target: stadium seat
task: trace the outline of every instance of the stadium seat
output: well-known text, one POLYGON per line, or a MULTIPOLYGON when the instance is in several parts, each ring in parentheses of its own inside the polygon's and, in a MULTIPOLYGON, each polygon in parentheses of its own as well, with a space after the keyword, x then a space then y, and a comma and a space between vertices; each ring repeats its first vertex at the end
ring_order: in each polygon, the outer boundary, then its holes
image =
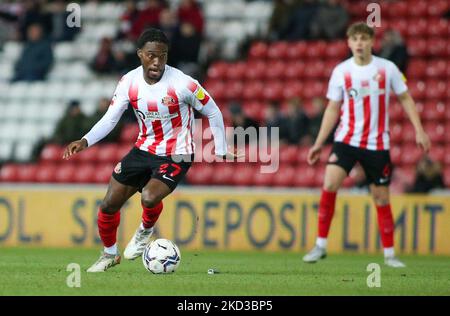
POLYGON ((427 44, 427 54, 432 57, 446 57, 447 55, 447 43, 445 39, 446 38, 437 37, 432 38, 428 39, 427 44))
POLYGON ((20 165, 16 164, 5 164, 0 170, 0 182, 17 182, 19 178, 18 175, 20 167, 20 165))
POLYGON ((96 167, 94 164, 88 163, 84 163, 79 165, 78 165, 74 173, 72 178, 74 183, 94 183, 94 176, 96 172, 96 167))
POLYGON ((211 184, 218 185, 231 185, 232 183, 235 172, 234 168, 234 164, 232 163, 220 162, 222 163, 218 163, 214 164, 214 172, 213 172, 210 180, 211 184))
POLYGON ((426 85, 424 81, 410 80, 412 81, 408 82, 408 88, 411 95, 415 100, 420 100, 425 98, 427 89, 426 85))
POLYGON ((264 84, 260 81, 249 81, 244 87, 243 94, 243 98, 246 100, 259 100, 263 99, 264 84))
POLYGON ((426 97, 430 99, 443 99, 445 98, 447 93, 446 88, 446 83, 442 81, 433 80, 429 80, 426 82, 426 86, 425 93, 426 97))
POLYGON ((105 144, 102 144, 98 146, 99 148, 96 161, 103 163, 112 163, 114 164, 118 162, 117 157, 118 145, 114 143, 109 143, 105 144))
POLYGON ((347 41, 336 41, 328 44, 328 47, 325 53, 328 60, 329 59, 339 59, 343 60, 344 59, 349 55, 350 51, 346 42, 347 41))
POLYGON ((432 146, 429 153, 430 158, 441 163, 445 163, 446 150, 444 146, 442 146, 434 145, 436 146, 432 146))
POLYGON ((433 60, 429 61, 426 70, 426 75, 432 79, 437 78, 435 79, 441 78, 445 78, 447 74, 447 69, 448 65, 446 60, 441 59, 439 60, 433 60))
POLYGON ((444 164, 449 167, 450 167, 450 143, 447 143, 444 148, 445 149, 444 164))
POLYGON ((399 122, 403 120, 404 118, 404 112, 403 108, 399 103, 394 100, 392 100, 392 102, 389 106, 389 118, 391 122, 399 122))
POLYGON ((307 57, 312 58, 323 58, 326 56, 327 46, 327 42, 321 40, 319 41, 313 41, 309 43, 308 48, 306 53, 307 57))
POLYGON ((119 142, 129 144, 133 142, 137 139, 139 133, 139 129, 138 124, 134 123, 130 123, 132 124, 127 124, 123 127, 121 132, 119 142))
POLYGON ((285 165, 293 165, 297 163, 298 151, 298 146, 296 145, 286 145, 280 147, 280 164, 285 165))
POLYGON ((247 70, 245 74, 245 78, 248 80, 260 80, 265 77, 267 69, 266 64, 265 62, 261 61, 251 61, 247 63, 247 70))
POLYGON ((284 75, 286 79, 298 79, 303 77, 305 70, 305 63, 301 61, 295 61, 288 63, 284 71, 284 75))
POLYGON ((427 121, 439 122, 440 121, 445 121, 445 113, 446 107, 444 102, 436 100, 429 100, 425 102, 423 114, 422 112, 420 117, 427 121))
POLYGON ((209 80, 205 83, 204 87, 217 103, 220 103, 225 97, 225 82, 223 82, 223 78, 219 80, 209 80))
POLYGON ((40 156, 40 160, 44 162, 60 162, 62 158, 64 151, 65 147, 55 144, 49 144, 45 146, 41 152, 40 156))
POLYGON ((36 180, 36 176, 38 168, 38 164, 33 164, 29 163, 31 164, 26 164, 20 165, 20 167, 18 171, 18 181, 21 182, 35 182, 36 180))
POLYGON ((444 171, 444 183, 446 187, 446 188, 450 188, 450 169, 448 166, 444 171))
POLYGON ((425 37, 426 36, 428 31, 427 28, 427 20, 425 19, 418 19, 413 22, 415 23, 409 23, 408 32, 408 37, 413 38, 425 37))
POLYGON ((418 80, 425 76, 427 71, 428 63, 425 59, 414 58, 409 62, 406 74, 408 80, 418 80))
POLYGON ((449 35, 448 30, 449 24, 447 20, 441 18, 437 18, 435 19, 429 19, 428 22, 428 26, 427 30, 428 32, 428 36, 433 37, 439 37, 444 38, 442 39, 448 38, 449 35))
POLYGON ((251 46, 249 51, 249 55, 250 59, 264 59, 267 57, 268 45, 267 43, 263 42, 253 42, 251 46))
POLYGON ((428 135, 430 139, 430 140, 433 144, 438 143, 444 143, 446 139, 445 130, 445 126, 442 124, 437 124, 434 122, 429 122, 425 124, 424 128, 428 135))
POLYGON ((262 187, 271 187, 273 184, 274 174, 272 173, 262 173, 260 169, 256 168, 254 173, 252 185, 262 187))
POLYGON ((408 121, 404 121, 402 125, 402 132, 403 138, 402 136, 403 143, 415 143, 415 130, 413 125, 408 121))
POLYGON ((248 186, 252 184, 253 180, 254 172, 253 168, 249 167, 247 164, 243 163, 244 164, 235 164, 235 171, 234 176, 232 179, 232 184, 238 186, 248 186))
POLYGON ((286 53, 287 57, 291 59, 296 61, 306 57, 306 53, 308 49, 308 44, 304 41, 297 41, 299 42, 289 43, 286 53))
POLYGON ((55 164, 49 163, 40 163, 37 170, 36 175, 36 182, 43 183, 50 183, 55 182, 56 179, 57 167, 55 164))
POLYGON ((401 158, 403 153, 402 152, 401 146, 392 146, 390 150, 390 155, 392 163, 396 166, 401 165, 401 158))
POLYGON ((436 17, 440 17, 447 12, 450 8, 450 3, 446 0, 435 0, 428 3, 427 2, 428 15, 431 16, 436 17))
POLYGON ((302 85, 300 81, 298 80, 289 80, 283 85, 283 89, 282 96, 283 94, 283 99, 288 100, 292 98, 300 96, 302 93, 302 85))
POLYGON ((320 97, 326 94, 326 83, 318 81, 306 81, 303 87, 303 93, 302 93, 305 98, 310 99, 316 97, 320 97))
POLYGON ((407 46, 409 54, 414 58, 417 57, 426 57, 428 53, 427 51, 428 47, 428 43, 425 39, 409 38, 407 41, 407 46))
POLYGON ((400 123, 395 123, 391 125, 390 130, 390 140, 394 143, 401 143, 403 140, 403 135, 402 126, 404 126, 400 123))
POLYGON ((241 99, 243 90, 244 90, 244 83, 238 80, 235 80, 227 82, 224 93, 224 97, 228 100, 237 100, 241 99))
POLYGON ((98 165, 94 174, 94 182, 96 183, 100 183, 105 184, 109 182, 113 171, 115 166, 114 164, 104 163, 102 163, 98 165))
POLYGON ((308 146, 302 146, 298 147, 297 152, 296 162, 300 167, 300 165, 307 166, 307 158, 310 147, 308 146))
POLYGON ((228 64, 229 63, 221 62, 217 62, 213 64, 208 68, 207 75, 210 79, 217 79, 222 80, 225 76, 227 72, 228 64))
POLYGON ((277 187, 291 187, 294 185, 294 181, 297 175, 296 174, 296 169, 293 167, 289 166, 285 166, 281 164, 278 170, 273 176, 273 185, 277 187))
POLYGON ((427 2, 426 2, 418 0, 414 1, 409 1, 408 4, 408 13, 411 18, 418 18, 422 17, 427 16, 428 6, 427 2))
POLYGON ((77 171, 77 166, 72 163, 63 163, 63 164, 59 166, 56 170, 55 181, 61 183, 69 183, 74 182, 74 176, 77 171))
POLYGON ((415 145, 403 145, 401 151, 402 149, 401 161, 402 165, 412 165, 418 163, 423 153, 422 152, 420 148, 419 148, 415 145))
POLYGON ((228 66, 226 70, 225 77, 229 80, 242 80, 247 70, 247 64, 244 62, 235 62, 237 63, 232 63, 228 64, 228 66))
POLYGON ((186 178, 187 182, 193 185, 203 185, 210 184, 214 170, 212 166, 206 163, 194 163, 187 174, 186 173, 186 178))
POLYGON ((403 166, 400 168, 394 168, 393 173, 393 180, 398 179, 399 179, 403 187, 402 190, 403 191, 407 188, 411 187, 415 181, 416 176, 416 172, 414 164, 409 166, 403 166))
POLYGON ((282 98, 283 94, 283 90, 284 86, 281 82, 276 80, 271 80, 273 81, 267 81, 264 86, 263 95, 264 99, 274 101, 279 100, 282 98))
POLYGON ((269 45, 267 53, 267 57, 273 59, 278 59, 282 60, 287 57, 288 43, 283 41, 278 41, 280 42, 275 42, 269 45))
POLYGON ((297 187, 311 187, 315 186, 316 180, 315 181, 316 175, 316 169, 317 168, 308 166, 306 167, 302 166, 298 166, 295 170, 294 173, 295 177, 294 175, 293 185, 297 187))
POLYGON ((304 76, 308 79, 312 79, 319 78, 323 77, 324 70, 325 68, 325 64, 323 61, 319 60, 310 60, 304 72, 304 76))
POLYGON ((282 79, 285 75, 286 66, 285 63, 279 60, 275 60, 277 61, 271 61, 266 64, 265 78, 269 80, 278 80, 282 79))

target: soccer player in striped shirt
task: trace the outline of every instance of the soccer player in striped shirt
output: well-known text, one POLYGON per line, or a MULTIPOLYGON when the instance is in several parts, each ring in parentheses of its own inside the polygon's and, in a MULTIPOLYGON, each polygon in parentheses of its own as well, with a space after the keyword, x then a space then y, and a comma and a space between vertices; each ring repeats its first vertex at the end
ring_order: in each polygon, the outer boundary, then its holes
POLYGON ((416 131, 416 142, 426 153, 430 147, 430 141, 423 128, 413 100, 408 91, 404 77, 393 62, 371 55, 374 39, 374 30, 363 23, 354 23, 347 31, 348 43, 353 56, 335 67, 329 82, 327 96, 329 103, 325 112, 317 139, 308 154, 308 163, 312 165, 318 161, 323 144, 339 119, 339 124, 334 137, 333 149, 328 159, 319 207, 318 222, 318 235, 315 247, 303 257, 304 262, 312 263, 326 257, 327 237, 334 212, 337 191, 355 164, 360 163, 370 184, 370 190, 377 210, 378 224, 382 243, 384 250, 385 264, 392 267, 402 267, 406 266, 394 255, 394 224, 390 204, 389 189, 392 167, 389 154, 388 109, 390 91, 394 92, 407 114, 416 131))
POLYGON ((141 62, 141 66, 127 73, 119 82, 108 110, 105 114, 83 138, 68 145, 62 158, 69 159, 72 155, 92 146, 107 135, 116 125, 129 103, 132 105, 139 124, 140 131, 134 147, 117 165, 113 172, 106 195, 99 208, 98 217, 98 229, 104 248, 102 255, 87 271, 92 272, 102 272, 120 263, 121 257, 118 250, 116 239, 117 229, 120 222, 120 210, 124 203, 138 191, 141 192, 142 222, 124 251, 124 257, 131 260, 140 256, 148 243, 154 226, 163 208, 162 200, 174 190, 193 162, 194 146, 193 136, 194 122, 194 109, 207 116, 214 139, 216 155, 226 159, 235 159, 235 155, 227 152, 224 126, 222 114, 214 101, 198 82, 175 68, 166 65, 168 55, 169 41, 161 30, 149 29, 142 33, 137 43, 137 54, 141 62))

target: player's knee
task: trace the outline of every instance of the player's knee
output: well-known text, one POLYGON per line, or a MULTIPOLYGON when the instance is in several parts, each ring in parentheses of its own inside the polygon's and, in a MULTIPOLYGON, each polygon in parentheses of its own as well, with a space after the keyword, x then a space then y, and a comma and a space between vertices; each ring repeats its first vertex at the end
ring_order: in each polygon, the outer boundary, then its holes
POLYGON ((113 214, 120 210, 120 206, 115 205, 112 203, 106 200, 105 200, 100 204, 99 208, 101 212, 108 214, 113 214))
POLYGON ((325 182, 323 186, 323 189, 329 192, 335 192, 339 189, 339 185, 337 183, 331 182, 325 182))
POLYGON ((156 206, 161 202, 161 198, 157 195, 149 193, 147 194, 142 193, 141 200, 142 205, 146 208, 152 208, 156 206))

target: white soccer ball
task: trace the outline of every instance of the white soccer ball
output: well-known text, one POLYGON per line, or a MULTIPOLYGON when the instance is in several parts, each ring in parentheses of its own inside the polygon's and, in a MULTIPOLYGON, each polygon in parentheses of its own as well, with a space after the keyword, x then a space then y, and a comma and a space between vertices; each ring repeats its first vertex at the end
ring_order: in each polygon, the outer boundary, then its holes
POLYGON ((174 272, 178 267, 180 263, 181 258, 181 254, 179 248, 171 241, 167 239, 156 239, 147 245, 142 255, 142 258, 144 266, 147 270, 155 274, 168 273, 174 272))

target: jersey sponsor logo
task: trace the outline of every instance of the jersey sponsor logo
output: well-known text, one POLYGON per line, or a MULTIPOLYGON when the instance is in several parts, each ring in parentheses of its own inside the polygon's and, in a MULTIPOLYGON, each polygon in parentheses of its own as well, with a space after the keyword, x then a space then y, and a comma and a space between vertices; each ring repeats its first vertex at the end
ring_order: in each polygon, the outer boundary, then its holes
POLYGON ((172 96, 164 96, 166 97, 162 98, 161 103, 166 106, 173 106, 177 105, 177 104, 175 100, 172 96))
POLYGON ((115 166, 114 171, 116 174, 120 174, 121 172, 121 162, 120 162, 115 166))
POLYGON ((178 117, 178 113, 174 113, 162 114, 161 113, 152 111, 153 112, 146 112, 145 115, 145 119, 146 121, 165 120, 172 119, 176 117, 178 117))

